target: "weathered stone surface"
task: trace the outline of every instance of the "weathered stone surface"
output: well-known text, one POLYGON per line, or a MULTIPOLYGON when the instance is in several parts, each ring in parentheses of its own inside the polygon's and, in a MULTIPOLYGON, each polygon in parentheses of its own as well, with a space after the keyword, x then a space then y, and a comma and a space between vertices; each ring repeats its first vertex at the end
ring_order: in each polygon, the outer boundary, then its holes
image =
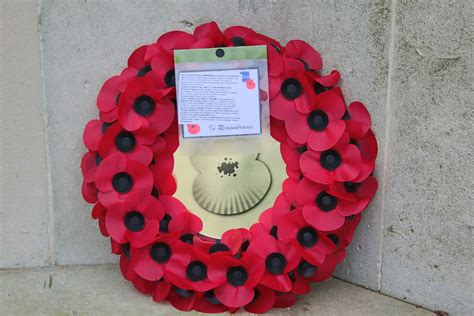
MULTIPOLYGON (((81 134, 86 121, 98 114, 94 106, 97 93, 104 80, 120 71, 132 49, 142 44, 153 41, 164 32, 175 29, 190 31, 197 25, 214 19, 224 28, 231 25, 248 25, 261 32, 279 39, 283 42, 293 38, 300 38, 308 41, 320 50, 326 63, 326 72, 336 68, 342 72, 347 101, 362 100, 372 112, 376 134, 383 142, 387 66, 388 27, 390 23, 390 14, 388 1, 373 6, 367 2, 354 4, 343 1, 315 3, 311 1, 280 2, 274 1, 153 1, 75 2, 41 0, 40 5, 43 34, 46 105, 50 124, 51 162, 55 167, 52 172, 56 229, 55 236, 56 241, 55 254, 59 264, 102 263, 116 260, 107 255, 109 243, 100 237, 95 224, 89 219, 90 208, 81 199, 79 161, 84 148, 81 142, 81 134)), ((378 286, 380 227, 380 195, 366 213, 347 260, 337 274, 346 279, 374 288, 378 286)), ((382 179, 381 168, 377 167, 377 176, 382 179)))
POLYGON ((49 263, 48 248, 48 182, 46 162, 44 120, 42 96, 39 42, 37 30, 36 4, 34 0, 26 1, 0 1, 0 8, 0 115, 1 138, 0 151, 0 203, 1 231, 0 268, 41 266, 49 263))
POLYGON ((437 310, 443 310, 455 315, 466 315, 472 313, 474 306, 472 268, 473 249, 472 244, 473 170, 473 117, 472 92, 473 10, 471 1, 450 1, 420 2, 402 1, 398 5, 395 49, 391 90, 390 127, 385 210, 385 223, 381 290, 387 294, 437 310))
MULTIPOLYGON (((150 296, 142 295, 121 277, 118 266, 91 266, 89 267, 68 267, 35 271, 8 271, 0 272, 0 279, 2 286, 1 306, 2 314, 9 315, 51 314, 58 315, 66 314, 121 315, 129 314, 140 315, 187 315, 176 310, 168 303, 154 303, 150 296)), ((279 315, 283 314, 292 315, 432 315, 428 311, 414 306, 336 279, 332 279, 314 287, 312 293, 302 297, 296 305, 289 309, 271 311, 269 314, 279 315)), ((251 315, 246 313, 240 313, 244 315, 251 315)))

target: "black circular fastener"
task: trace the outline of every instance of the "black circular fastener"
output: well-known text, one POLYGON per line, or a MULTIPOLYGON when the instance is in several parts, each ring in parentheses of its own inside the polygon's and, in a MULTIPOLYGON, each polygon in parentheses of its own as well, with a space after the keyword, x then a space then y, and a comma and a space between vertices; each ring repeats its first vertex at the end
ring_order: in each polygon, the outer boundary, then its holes
POLYGON ((351 182, 344 182, 344 186, 345 190, 351 193, 357 192, 361 185, 361 183, 351 182))
POLYGON ((318 110, 314 110, 308 115, 307 122, 309 126, 312 130, 319 131, 324 130, 327 126, 329 122, 329 119, 327 115, 324 111, 318 110))
POLYGON ((231 285, 236 286, 240 286, 244 285, 248 278, 248 274, 244 267, 238 266, 236 266, 238 267, 233 267, 229 269, 226 275, 227 279, 227 280, 231 285))
POLYGON ((229 251, 231 250, 224 244, 220 243, 216 243, 210 247, 209 252, 210 254, 218 252, 229 251))
POLYGON ((222 58, 225 54, 224 50, 220 48, 216 50, 216 56, 220 58, 222 58))
POLYGON ((337 205, 338 199, 335 197, 325 192, 320 192, 322 193, 319 193, 316 199, 316 203, 319 209, 320 209, 327 212, 333 210, 337 205))
POLYGON ((335 234, 328 234, 327 236, 336 246, 337 248, 339 245, 339 237, 335 234))
POLYGON ((117 135, 115 139, 115 144, 118 150, 122 152, 129 152, 133 150, 135 146, 136 143, 135 136, 131 133, 127 131, 123 131, 118 134, 117 135))
POLYGON ((159 198, 160 194, 158 190, 154 187, 153 186, 151 193, 152 196, 156 198, 159 198))
POLYGON ((308 226, 300 229, 297 234, 297 239, 300 245, 306 248, 309 248, 315 245, 318 239, 317 234, 317 233, 312 227, 308 226))
POLYGON ((322 153, 320 157, 320 162, 323 168, 330 171, 334 170, 340 166, 341 161, 341 157, 339 153, 335 150, 327 150, 322 153))
POLYGON ((183 298, 188 298, 194 295, 194 291, 190 290, 180 289, 182 288, 175 287, 175 289, 174 290, 177 295, 183 298))
POLYGON ((174 87, 176 83, 175 80, 175 71, 176 70, 172 69, 168 71, 165 76, 165 83, 167 87, 174 87))
POLYGON ((152 69, 150 65, 146 65, 140 69, 137 73, 137 77, 143 77, 152 70, 152 69))
POLYGON ((115 191, 116 191, 123 194, 130 192, 133 186, 133 181, 131 177, 128 173, 122 172, 119 173, 115 174, 113 178, 112 179, 112 185, 115 191))
POLYGON ((127 213, 125 217, 124 218, 124 224, 127 229, 131 231, 136 232, 141 231, 145 226, 145 219, 141 213, 137 211, 132 211, 128 213, 127 213))
POLYGON ((210 290, 206 292, 205 291, 204 295, 208 302, 213 305, 218 305, 222 303, 217 299, 215 295, 214 290, 210 290))
POLYGON ((305 278, 311 277, 312 276, 316 273, 317 269, 317 267, 303 260, 298 266, 297 269, 299 275, 305 278))
POLYGON ((159 263, 167 262, 166 261, 170 258, 172 253, 171 249, 168 244, 160 242, 153 244, 150 250, 150 255, 153 260, 159 263))
POLYGON ((231 40, 235 47, 236 46, 244 46, 244 39, 242 37, 238 37, 236 36, 237 37, 232 37, 231 40))
POLYGON ((133 107, 135 111, 138 115, 145 116, 147 116, 151 114, 154 110, 155 106, 155 102, 151 97, 145 95, 138 97, 135 101, 133 107))
POLYGON ((184 235, 180 236, 180 240, 188 244, 192 245, 193 243, 194 235, 189 233, 187 234, 182 234, 184 235))
POLYGON ((281 92, 285 98, 289 100, 293 100, 297 98, 302 94, 303 90, 303 88, 299 80, 298 80, 294 78, 289 78, 284 81, 281 86, 281 92))
POLYGON ((203 280, 207 277, 207 268, 203 262, 199 261, 193 261, 188 264, 188 265, 186 269, 186 275, 188 279, 194 282, 197 282, 203 280))
POLYGON ((160 222, 160 224, 159 231, 163 233, 167 233, 170 231, 168 230, 169 222, 170 222, 172 218, 169 214, 165 214, 163 218, 160 222))
POLYGON ((277 275, 282 274, 287 264, 287 261, 285 257, 280 253, 273 253, 269 255, 268 255, 265 261, 266 271, 273 275, 277 275))

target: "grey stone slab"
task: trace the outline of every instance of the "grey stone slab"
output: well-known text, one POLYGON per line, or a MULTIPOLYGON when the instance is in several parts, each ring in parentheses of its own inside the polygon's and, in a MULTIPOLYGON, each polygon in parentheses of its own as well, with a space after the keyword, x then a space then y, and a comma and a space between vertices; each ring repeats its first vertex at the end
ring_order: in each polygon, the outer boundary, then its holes
MULTIPOLYGON (((59 264, 98 263, 112 262, 112 257, 107 255, 108 243, 100 237, 95 224, 89 218, 89 208, 80 198, 80 184, 79 159, 84 150, 80 139, 83 127, 88 120, 97 114, 94 105, 96 95, 103 81, 124 66, 129 53, 141 44, 154 41, 158 35, 170 30, 179 29, 190 31, 197 25, 214 19, 224 28, 231 25, 248 25, 261 32, 279 39, 283 42, 293 38, 306 39, 322 53, 328 71, 337 68, 342 72, 347 101, 362 100, 372 112, 376 135, 383 141, 384 134, 386 81, 388 65, 387 55, 388 29, 390 22, 389 1, 383 1, 373 4, 369 1, 355 2, 339 1, 331 2, 295 1, 291 2, 275 1, 96 1, 64 1, 40 0, 44 54, 43 59, 45 78, 46 101, 49 120, 50 141, 56 229, 56 259, 59 264)), ((348 261, 337 271, 340 277, 374 288, 378 286, 380 227, 380 195, 366 214, 348 256, 348 261)), ((382 179, 380 163, 375 173, 382 179)))
POLYGON ((396 37, 392 83, 390 119, 390 139, 386 193, 386 201, 382 275, 382 292, 436 310, 443 310, 455 315, 470 315, 474 309, 473 282, 472 212, 474 187, 473 183, 474 169, 472 162, 474 149, 473 136, 473 92, 472 88, 473 10, 471 1, 443 1, 421 2, 403 1, 398 4, 396 37))
MULTIPOLYGON (((2 284, 1 309, 3 315, 74 315, 78 314, 107 315, 185 315, 190 313, 183 313, 176 310, 167 303, 154 303, 150 296, 142 295, 123 279, 117 266, 90 266, 88 267, 66 267, 36 271, 32 270, 6 271, 0 272, 0 280, 2 284)), ((336 279, 332 279, 316 286, 310 294, 301 297, 297 304, 288 309, 275 309, 268 314, 277 315, 429 315, 433 314, 428 311, 414 306, 336 279)), ((250 315, 240 312, 239 314, 250 315)))
POLYGON ((34 267, 49 264, 49 242, 48 233, 49 213, 48 182, 46 161, 44 119, 42 97, 39 42, 37 24, 36 2, 32 0, 23 1, 0 1, 0 8, 0 129, 0 203, 1 231, 0 268, 13 267, 34 267))

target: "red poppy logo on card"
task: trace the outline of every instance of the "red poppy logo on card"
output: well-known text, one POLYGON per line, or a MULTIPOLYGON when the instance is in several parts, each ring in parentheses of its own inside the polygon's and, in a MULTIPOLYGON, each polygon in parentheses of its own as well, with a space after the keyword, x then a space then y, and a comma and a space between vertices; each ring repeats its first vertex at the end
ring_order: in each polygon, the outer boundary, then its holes
POLYGON ((194 135, 199 133, 200 131, 200 126, 197 124, 189 124, 187 125, 188 131, 189 133, 194 135))
POLYGON ((255 82, 251 79, 249 79, 245 81, 247 89, 251 90, 255 88, 256 87, 255 82))

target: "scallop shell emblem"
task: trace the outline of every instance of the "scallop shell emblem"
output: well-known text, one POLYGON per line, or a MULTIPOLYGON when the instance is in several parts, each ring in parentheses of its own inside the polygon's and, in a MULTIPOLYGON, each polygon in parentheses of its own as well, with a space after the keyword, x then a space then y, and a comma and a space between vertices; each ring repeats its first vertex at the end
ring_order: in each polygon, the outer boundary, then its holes
POLYGON ((252 155, 205 156, 195 157, 191 158, 192 165, 200 172, 193 184, 193 194, 196 201, 199 205, 210 212, 222 215, 233 215, 245 212, 257 205, 266 196, 271 184, 271 175, 269 170, 263 162, 258 160, 258 154, 252 155))

